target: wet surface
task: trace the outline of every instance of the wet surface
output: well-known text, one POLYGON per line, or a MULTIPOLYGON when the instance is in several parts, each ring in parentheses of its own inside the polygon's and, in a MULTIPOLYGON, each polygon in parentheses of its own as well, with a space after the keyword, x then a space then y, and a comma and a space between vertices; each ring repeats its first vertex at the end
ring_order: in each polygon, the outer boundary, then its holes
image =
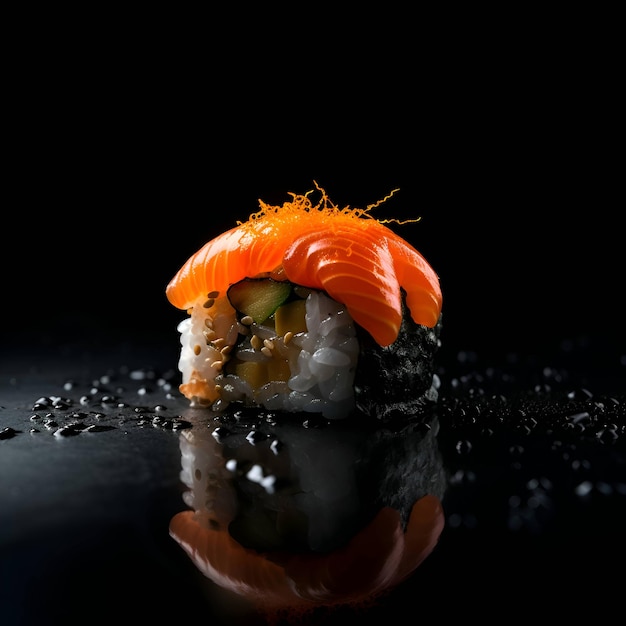
POLYGON ((587 365, 608 360, 585 342, 568 344, 552 359, 514 359, 495 365, 463 352, 440 368, 440 398, 436 407, 403 423, 331 423, 309 415, 289 421, 271 412, 242 411, 223 416, 192 409, 176 390, 178 375, 168 357, 155 351, 49 353, 45 358, 4 360, 0 374, 0 608, 4 624, 108 623, 121 617, 161 620, 164 612, 179 621, 203 619, 215 623, 263 624, 269 621, 333 624, 357 617, 414 621, 421 617, 479 619, 501 623, 511 618, 589 616, 605 619, 619 606, 622 581, 616 572, 626 554, 626 404, 623 363, 610 357, 608 370, 587 365))

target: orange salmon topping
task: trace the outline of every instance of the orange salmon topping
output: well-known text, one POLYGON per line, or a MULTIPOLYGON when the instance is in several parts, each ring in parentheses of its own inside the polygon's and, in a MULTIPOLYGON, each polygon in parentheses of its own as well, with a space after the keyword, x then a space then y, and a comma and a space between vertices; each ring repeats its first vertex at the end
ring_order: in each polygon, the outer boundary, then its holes
POLYGON ((374 219, 368 212, 380 202, 363 209, 340 209, 331 203, 324 190, 317 187, 323 197, 315 206, 307 195, 290 194, 293 199, 280 206, 271 206, 259 200, 261 211, 251 215, 248 220, 212 239, 188 259, 167 286, 166 295, 172 305, 185 310, 212 291, 225 293, 229 286, 247 278, 269 275, 309 288, 325 291, 330 297, 346 306, 354 321, 370 333, 380 346, 388 346, 397 339, 401 322, 401 288, 405 290, 407 306, 415 323, 429 327, 435 327, 441 313, 442 297, 438 276, 420 253, 381 221, 374 219))

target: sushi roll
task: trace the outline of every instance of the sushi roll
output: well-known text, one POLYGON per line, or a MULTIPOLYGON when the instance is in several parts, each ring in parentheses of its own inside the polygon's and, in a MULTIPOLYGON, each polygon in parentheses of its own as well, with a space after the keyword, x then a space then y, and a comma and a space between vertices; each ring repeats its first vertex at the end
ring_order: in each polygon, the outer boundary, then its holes
POLYGON ((437 379, 434 372, 435 359, 440 343, 442 295, 438 276, 422 255, 370 212, 379 202, 364 209, 336 207, 323 189, 316 185, 321 200, 313 204, 310 191, 303 195, 290 194, 292 199, 276 207, 260 201, 260 210, 204 245, 185 262, 166 287, 168 302, 189 314, 179 325, 181 348, 178 366, 183 378, 179 389, 193 407, 209 407, 220 413, 232 404, 290 413, 317 413, 328 419, 341 419, 359 413, 381 419, 414 411, 426 403, 437 401, 437 379))

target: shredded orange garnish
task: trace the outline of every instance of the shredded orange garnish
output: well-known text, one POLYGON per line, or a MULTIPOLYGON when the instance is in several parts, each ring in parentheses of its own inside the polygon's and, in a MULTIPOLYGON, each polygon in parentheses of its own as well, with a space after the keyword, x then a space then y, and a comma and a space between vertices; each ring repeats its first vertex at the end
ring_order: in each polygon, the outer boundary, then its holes
POLYGON ((384 203, 398 192, 399 188, 393 189, 388 195, 374 203, 369 205, 364 209, 347 207, 340 209, 331 201, 326 191, 313 180, 316 190, 321 194, 319 201, 314 205, 309 197, 315 190, 310 190, 303 195, 289 192, 293 200, 285 202, 280 206, 271 205, 260 199, 258 200, 261 210, 250 214, 248 222, 237 221, 237 226, 244 226, 272 214, 281 214, 281 216, 291 213, 318 211, 328 217, 335 217, 340 214, 345 217, 374 219, 382 224, 395 223, 400 225, 419 222, 421 217, 400 220, 395 218, 379 219, 373 217, 370 212, 384 203))

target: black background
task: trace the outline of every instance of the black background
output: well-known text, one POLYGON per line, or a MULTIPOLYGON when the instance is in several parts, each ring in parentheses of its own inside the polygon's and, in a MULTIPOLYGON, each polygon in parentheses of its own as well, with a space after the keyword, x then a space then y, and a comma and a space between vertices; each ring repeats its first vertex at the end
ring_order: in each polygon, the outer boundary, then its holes
POLYGON ((258 198, 276 205, 320 184, 338 206, 366 207, 397 188, 401 191, 375 211, 382 218, 421 217, 417 224, 393 227, 424 254, 440 276, 444 299, 443 352, 451 358, 461 350, 473 350, 500 359, 512 352, 558 351, 563 341, 585 336, 606 347, 606 357, 617 369, 623 349, 623 262, 619 144, 619 100, 611 67, 612 39, 588 41, 560 32, 558 41, 538 27, 532 42, 522 32, 442 40, 435 52, 419 39, 402 38, 385 51, 359 37, 326 60, 312 51, 293 59, 281 42, 260 37, 265 45, 235 61, 195 48, 200 42, 188 41, 179 47, 148 32, 112 41, 87 36, 41 48, 17 71, 9 102, 3 258, 3 345, 20 347, 76 340, 105 348, 115 339, 157 343, 177 353, 176 323, 183 317, 165 299, 165 287, 183 262, 202 244, 258 209, 258 198))

